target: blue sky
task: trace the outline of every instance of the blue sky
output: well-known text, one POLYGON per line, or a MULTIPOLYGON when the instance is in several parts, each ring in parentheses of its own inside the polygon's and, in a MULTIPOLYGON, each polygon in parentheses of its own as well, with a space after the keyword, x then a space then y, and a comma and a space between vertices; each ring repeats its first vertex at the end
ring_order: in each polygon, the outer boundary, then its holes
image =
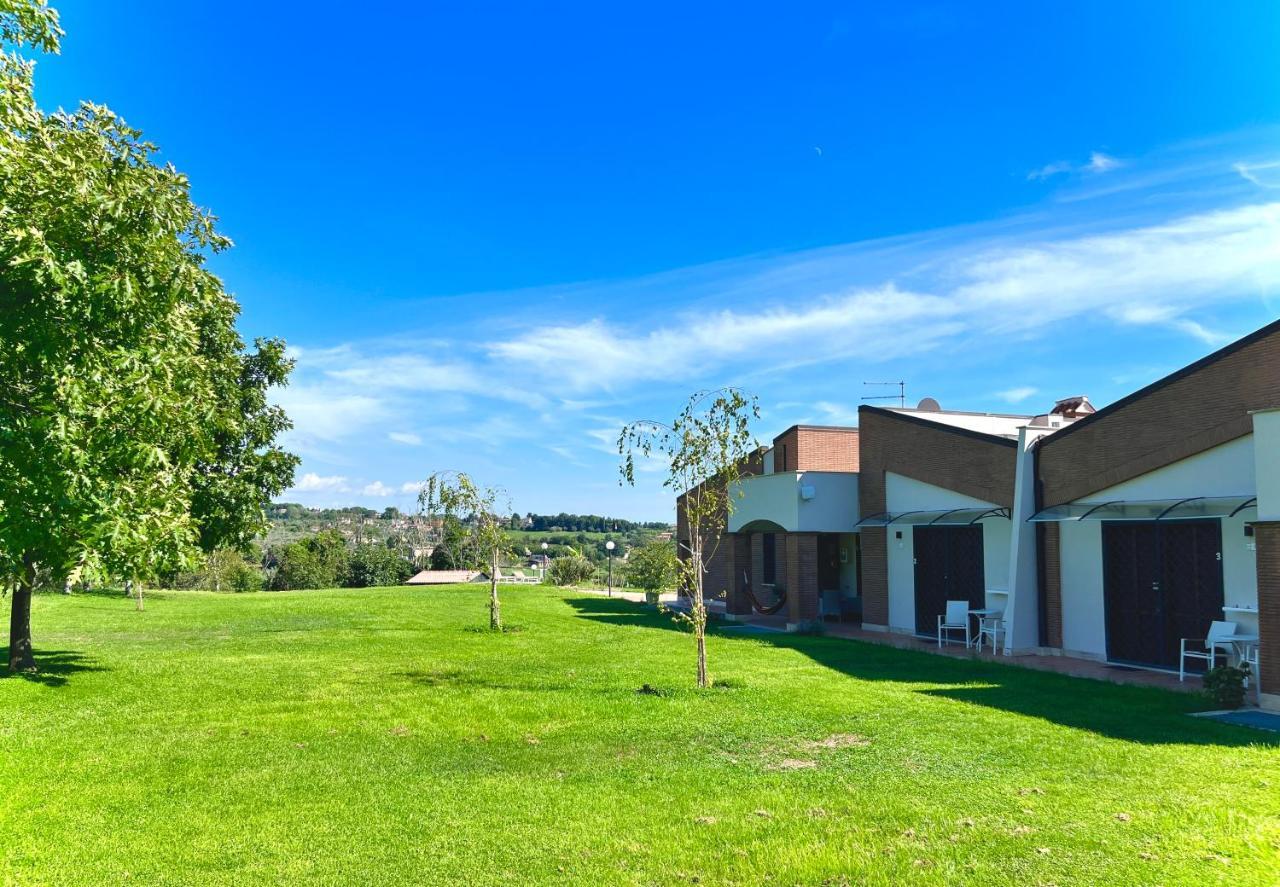
POLYGON ((38 63, 38 98, 48 110, 88 99, 108 104, 160 145, 238 246, 214 265, 242 302, 244 335, 282 335, 299 358, 293 385, 279 396, 298 424, 288 442, 303 457, 296 502, 411 506, 413 484, 436 469, 461 469, 508 490, 518 511, 578 511, 663 520, 673 511, 654 464, 635 490, 618 488, 612 440, 626 419, 671 416, 693 389, 732 383, 760 395, 762 440, 794 423, 851 424, 868 380, 905 378, 910 401, 931 394, 947 408, 1036 412, 1069 393, 1106 403, 1277 317, 1280 297, 1280 9, 1265 3, 894 4, 891 10, 855 4, 362 4, 57 0, 67 33, 62 55, 38 63))

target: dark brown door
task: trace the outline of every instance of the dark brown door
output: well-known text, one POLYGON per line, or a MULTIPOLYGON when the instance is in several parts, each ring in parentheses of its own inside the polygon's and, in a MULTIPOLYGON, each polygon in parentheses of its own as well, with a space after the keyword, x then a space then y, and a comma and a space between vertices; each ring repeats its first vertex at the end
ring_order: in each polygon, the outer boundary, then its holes
POLYGON ((839 536, 832 534, 819 534, 817 538, 818 572, 819 591, 840 590, 839 536))
POLYGON ((972 608, 981 608, 985 602, 982 526, 968 526, 918 526, 913 528, 913 544, 915 563, 915 601, 917 633, 929 636, 936 635, 937 617, 944 614, 947 600, 967 600, 972 608))
POLYGON ((1170 668, 1177 668, 1181 638, 1204 638, 1212 621, 1221 619, 1224 598, 1221 556, 1221 526, 1218 520, 1166 522, 1103 523, 1103 557, 1108 659, 1116 661, 1170 668))

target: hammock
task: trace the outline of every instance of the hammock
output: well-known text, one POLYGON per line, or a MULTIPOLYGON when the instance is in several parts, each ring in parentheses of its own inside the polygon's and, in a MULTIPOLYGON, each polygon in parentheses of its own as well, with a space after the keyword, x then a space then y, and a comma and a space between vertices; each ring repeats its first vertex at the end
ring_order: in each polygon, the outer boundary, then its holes
POLYGON ((787 598, 787 594, 785 589, 778 592, 777 600, 771 605, 763 605, 751 590, 751 586, 745 571, 743 577, 744 581, 743 588, 752 604, 755 610, 763 615, 772 615, 777 613, 785 606, 787 598))

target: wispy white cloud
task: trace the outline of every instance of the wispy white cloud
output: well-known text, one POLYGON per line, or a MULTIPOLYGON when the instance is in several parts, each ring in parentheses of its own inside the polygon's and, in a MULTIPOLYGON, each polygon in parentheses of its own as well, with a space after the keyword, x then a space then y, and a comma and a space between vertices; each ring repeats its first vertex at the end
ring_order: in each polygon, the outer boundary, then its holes
POLYGON ((1104 153, 1095 151, 1091 153, 1089 161, 1084 167, 1088 172, 1099 173, 1107 172, 1122 166, 1121 161, 1104 153))
MULTIPOLYGON (((1175 218, 1163 223, 1085 235, 1039 240, 1025 237, 1011 242, 995 237, 932 258, 916 253, 902 276, 917 278, 909 290, 892 281, 833 294, 795 292, 787 306, 686 313, 643 330, 597 318, 532 330, 489 347, 493 358, 577 391, 612 390, 637 383, 686 381, 743 365, 762 371, 836 359, 884 361, 974 339, 999 335, 1031 335, 1067 320, 1169 325, 1202 339, 1202 332, 1187 323, 1187 311, 1251 299, 1280 287, 1280 206, 1278 202, 1175 218)), ((801 255, 795 263, 822 261, 821 257, 801 255)))
POLYGON ((1280 188, 1280 161, 1255 163, 1238 162, 1233 165, 1233 169, 1245 180, 1259 187, 1270 190, 1280 188))
POLYGON ((293 443, 308 448, 317 443, 329 443, 367 432, 368 427, 384 417, 387 407, 381 399, 362 394, 342 392, 329 387, 301 382, 276 391, 275 400, 285 410, 296 426, 289 434, 293 443))
POLYGON ((395 489, 379 481, 375 481, 366 485, 362 491, 363 495, 372 497, 385 498, 391 496, 396 493, 395 489))
POLYGON ((412 446, 417 446, 422 444, 422 439, 420 435, 408 432, 389 432, 388 437, 391 441, 402 444, 412 446))
POLYGON ((1076 173, 1091 174, 1100 174, 1112 171, 1122 166, 1122 162, 1116 158, 1098 151, 1093 151, 1087 162, 1077 163, 1069 161, 1056 161, 1031 171, 1027 175, 1027 179, 1032 181, 1049 179, 1059 175, 1076 173))
POLYGON ((1034 395, 1038 393, 1039 389, 1031 386, 1020 386, 1001 391, 996 393, 996 397, 1008 403, 1013 404, 1021 403, 1034 395))
POLYGON ((856 405, 835 403, 824 401, 817 401, 812 405, 821 415, 821 420, 824 424, 852 426, 857 424, 858 417, 856 405))
POLYGON ((885 358, 927 347, 960 330, 952 320, 954 308, 940 297, 905 291, 889 284, 873 289, 857 289, 838 295, 816 297, 799 307, 761 308, 750 313, 728 309, 706 314, 688 314, 673 325, 661 325, 646 332, 635 332, 596 318, 581 323, 539 329, 491 346, 492 357, 555 377, 576 391, 607 389, 639 382, 689 379, 727 362, 753 358, 765 365, 778 366, 834 357, 864 355, 874 352, 885 358))
POLYGON ((417 494, 426 489, 427 485, 427 481, 424 480, 420 481, 409 481, 402 483, 400 489, 402 493, 408 493, 417 494))

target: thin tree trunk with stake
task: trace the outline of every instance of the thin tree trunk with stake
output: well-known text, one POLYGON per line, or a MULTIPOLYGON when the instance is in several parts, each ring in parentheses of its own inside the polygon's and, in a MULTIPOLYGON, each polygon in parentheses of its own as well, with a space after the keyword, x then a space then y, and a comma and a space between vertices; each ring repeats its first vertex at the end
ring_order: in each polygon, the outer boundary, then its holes
POLYGON ((501 620, 498 590, 498 574, 499 552, 496 547, 492 550, 490 585, 490 628, 495 631, 501 629, 501 620))

